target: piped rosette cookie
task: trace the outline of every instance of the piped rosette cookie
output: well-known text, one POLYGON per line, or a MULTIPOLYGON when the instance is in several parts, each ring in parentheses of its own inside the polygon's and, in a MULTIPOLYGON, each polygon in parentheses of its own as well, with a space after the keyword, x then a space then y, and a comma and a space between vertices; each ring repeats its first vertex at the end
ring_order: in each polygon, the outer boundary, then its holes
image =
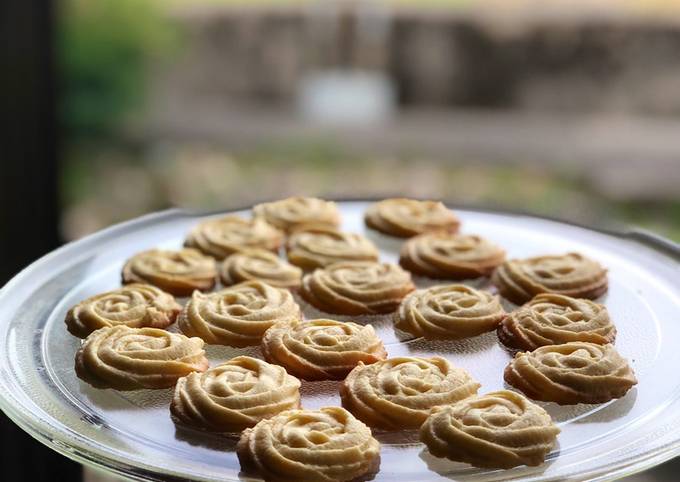
POLYGON ((378 261, 379 254, 377 249, 371 241, 359 234, 343 232, 333 227, 325 225, 306 225, 295 229, 287 240, 287 256, 290 263, 299 267, 306 271, 324 267, 337 262, 346 261, 378 261))
POLYGON ((460 222, 456 215, 445 207, 444 203, 433 201, 425 201, 402 198, 392 198, 383 200, 373 204, 367 210, 364 217, 367 226, 384 234, 401 238, 407 238, 430 231, 438 231, 457 232, 460 222))
POLYGON ((412 273, 418 275, 436 279, 446 279, 459 280, 477 278, 490 275, 494 269, 505 261, 505 250, 478 235, 460 234, 439 231, 427 233, 411 238, 403 244, 400 254, 400 265, 412 273))
POLYGON ((373 315, 394 312, 404 297, 415 289, 410 274, 397 265, 388 263, 362 262, 341 262, 313 272, 304 276, 300 292, 303 299, 318 309, 328 313, 348 315, 373 315))
POLYGON ((542 346, 560 344, 577 341, 588 342, 599 344, 613 343, 616 336, 616 329, 611 320, 605 306, 586 299, 571 298, 566 296, 550 294, 544 294, 537 296, 526 304, 508 314, 498 327, 497 332, 499 340, 507 347, 513 349, 530 351, 542 346))
POLYGON ((120 390, 153 389, 173 387, 178 379, 191 373, 205 371, 208 367, 208 361, 205 356, 203 340, 152 328, 131 328, 122 325, 112 327, 102 328, 90 334, 76 353, 75 368, 78 378, 97 388, 112 388, 120 390))
POLYGON ((471 397, 454 404, 435 408, 420 429, 420 440, 425 444, 432 455, 458 462, 463 462, 482 468, 507 469, 521 465, 536 466, 541 465, 555 444, 556 438, 560 431, 546 411, 520 394, 504 390, 471 397))
POLYGON ((306 380, 341 380, 355 367, 360 363, 371 364, 383 359, 387 356, 383 343, 377 336, 372 326, 368 325, 364 326, 355 323, 323 319, 296 321, 274 325, 264 335, 261 346, 264 357, 268 361, 285 367, 289 373, 306 380))
POLYGON ((102 293, 83 300, 68 311, 65 320, 68 331, 75 336, 84 338, 94 331, 104 327, 124 325, 133 328, 149 327, 156 328, 165 328, 173 323, 182 308, 175 300, 173 296, 149 284, 133 283, 118 289, 102 293))
POLYGON ((175 421, 188 426, 214 432, 239 432, 246 428, 255 426, 260 420, 272 417, 283 411, 300 408, 300 381, 287 373, 283 367, 272 365, 264 361, 246 356, 239 356, 201 373, 194 372, 178 380, 170 407, 171 413, 175 421))
POLYGON ((217 280, 217 271, 214 258, 203 255, 200 251, 190 248, 185 248, 177 251, 165 250, 150 250, 139 253, 130 258, 123 267, 122 276, 123 283, 148 283, 156 286, 167 292, 177 296, 189 296, 194 290, 207 291, 213 288, 217 280))
POLYGON ((251 249, 238 252, 226 258, 222 263, 220 269, 220 278, 225 287, 246 281, 262 281, 274 287, 293 289, 299 287, 302 275, 301 269, 288 263, 271 252, 259 249, 251 249))
POLYGON ((531 352, 518 352, 504 371, 505 381, 535 400, 556 402, 561 405, 583 403, 603 403, 610 400, 623 397, 637 382, 633 371, 628 363, 611 344, 601 345, 583 342, 572 342, 567 344, 543 346, 531 352))
POLYGON ((237 453, 243 472, 257 474, 266 481, 281 482, 345 482, 361 480, 378 470, 380 461, 380 444, 372 435, 370 429, 341 407, 326 407, 318 410, 291 410, 261 421, 253 428, 244 431, 237 445, 237 453))
POLYGON ((594 299, 604 294, 608 288, 607 270, 597 262, 579 253, 568 253, 563 255, 540 256, 522 259, 515 259, 507 261, 496 269, 492 277, 492 282, 498 289, 501 295, 516 304, 523 304, 539 294, 546 293, 558 294, 572 297, 594 299))
POLYGON ((191 230, 185 241, 185 246, 197 249, 206 254, 218 259, 222 259, 236 252, 246 249, 262 249, 270 251, 277 251, 283 242, 284 236, 282 232, 269 224, 262 218, 247 219, 234 215, 228 215, 223 217, 203 221, 191 230))
POLYGON ((263 219, 273 226, 283 231, 288 232, 299 226, 307 224, 318 224, 336 227, 340 225, 340 213, 335 203, 333 202, 311 197, 291 197, 286 199, 254 205, 253 211, 254 217, 263 219))
POLYGON ((436 357, 430 358, 398 357, 378 362, 371 365, 360 364, 347 376, 340 389, 342 405, 369 426, 388 430, 411 429, 418 428, 426 419, 432 408, 454 403, 476 394, 480 384, 472 378, 466 370, 453 366, 446 358, 436 357))
POLYGON ((207 343, 241 347, 251 346, 260 344, 265 331, 276 323, 284 323, 302 319, 302 314, 300 308, 289 291, 281 288, 276 288, 259 281, 250 281, 235 285, 213 293, 206 294, 195 291, 178 318, 178 325, 181 331, 188 336, 198 336, 207 343))
POLYGON ((427 289, 417 290, 406 296, 394 316, 395 327, 415 336, 433 340, 442 339, 460 339, 479 335, 486 332, 494 330, 506 316, 498 297, 486 291, 476 289, 460 284, 438 285, 427 289))

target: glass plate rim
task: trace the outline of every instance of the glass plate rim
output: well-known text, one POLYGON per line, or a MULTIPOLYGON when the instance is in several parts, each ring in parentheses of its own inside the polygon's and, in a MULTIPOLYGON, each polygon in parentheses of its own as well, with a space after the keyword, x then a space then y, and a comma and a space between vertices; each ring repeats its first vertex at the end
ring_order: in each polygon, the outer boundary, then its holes
MULTIPOLYGON (((134 480, 168 480, 168 476, 180 478, 180 474, 169 470, 160 475, 156 467, 137 462, 129 463, 108 455, 117 449, 106 447, 82 435, 72 432, 69 428, 55 426, 32 412, 23 412, 24 405, 8 389, 7 379, 8 373, 3 365, 0 380, 0 409, 15 423, 35 439, 70 459, 134 480), (92 450, 96 445, 100 450, 92 450)), ((78 246, 96 245, 106 239, 114 239, 117 235, 168 219, 183 217, 198 217, 247 210, 253 205, 213 210, 197 210, 174 208, 150 213, 112 225, 80 239, 67 243, 39 258, 18 273, 0 289, 0 308, 3 300, 14 287, 66 251, 78 246)), ((532 218, 572 226, 631 241, 648 247, 680 262, 680 245, 657 234, 638 228, 627 229, 595 227, 548 216, 537 215, 519 210, 508 210, 444 203, 451 208, 464 211, 532 218)), ((593 480, 612 480, 648 469, 680 454, 680 434, 677 439, 667 443, 600 469, 586 469, 570 476, 593 480)), ((337 202, 369 202, 387 198, 382 197, 347 197, 330 199, 337 202)))

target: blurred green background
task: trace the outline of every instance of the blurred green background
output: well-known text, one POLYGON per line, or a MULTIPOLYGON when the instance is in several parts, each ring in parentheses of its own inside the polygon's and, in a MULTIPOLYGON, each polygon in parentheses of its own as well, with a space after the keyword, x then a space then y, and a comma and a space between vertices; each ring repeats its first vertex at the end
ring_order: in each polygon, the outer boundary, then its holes
POLYGON ((680 147, 677 114, 680 110, 678 71, 668 67, 678 56, 678 8, 675 2, 593 2, 558 2, 536 10, 534 1, 481 9, 486 2, 458 1, 416 2, 267 2, 203 1, 187 3, 132 0, 63 0, 59 5, 57 56, 61 90, 63 233, 70 240, 119 221, 172 205, 206 208, 240 206, 259 200, 300 193, 334 197, 399 193, 446 200, 453 205, 516 209, 595 225, 612 224, 639 225, 680 241, 680 147), (338 110, 323 89, 331 77, 350 113, 343 118, 333 117, 338 110), (641 71, 652 85, 640 87, 641 71), (365 99, 384 99, 369 109, 365 99), (326 106, 325 118, 315 105, 326 106))

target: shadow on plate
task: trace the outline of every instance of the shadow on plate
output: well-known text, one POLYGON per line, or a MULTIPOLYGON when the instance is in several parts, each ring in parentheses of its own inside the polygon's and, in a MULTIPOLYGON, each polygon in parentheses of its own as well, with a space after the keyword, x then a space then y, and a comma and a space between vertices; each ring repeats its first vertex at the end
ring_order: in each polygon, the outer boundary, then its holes
POLYGON ((418 352, 432 352, 456 354, 460 354, 469 353, 487 350, 498 343, 497 337, 495 331, 491 331, 478 336, 459 340, 426 340, 423 338, 418 338, 411 341, 403 342, 409 351, 418 352))
POLYGON ((207 357, 211 363, 211 368, 238 356, 248 356, 263 359, 259 345, 242 348, 237 348, 228 346, 220 345, 206 344, 204 347, 207 357))
MULTIPOLYGON (((637 390, 634 386, 624 397, 600 404, 586 404, 560 405, 556 403, 532 400, 535 403, 543 408, 548 412, 555 423, 560 424, 569 422, 576 423, 600 423, 613 421, 628 414, 633 407, 637 396, 637 390)), ((523 393, 510 385, 504 382, 504 389, 523 393)))
POLYGON ((491 286, 489 278, 483 277, 460 280, 444 279, 438 279, 417 275, 412 275, 412 280, 419 290, 440 285, 461 284, 476 289, 488 290, 491 286))
MULTIPOLYGON (((368 482, 374 479, 380 471, 380 458, 377 458, 373 466, 370 470, 370 472, 362 476, 352 479, 347 482, 368 482)), ((246 482, 259 482, 262 480, 256 472, 248 470, 243 472, 243 470, 238 473, 239 481, 246 482)))
POLYGON ((173 418, 175 426, 175 439, 183 441, 193 446, 198 446, 218 451, 229 452, 234 452, 241 433, 215 433, 186 426, 179 423, 173 418))
POLYGON ((387 445, 394 446, 413 445, 420 444, 419 433, 419 429, 411 430, 389 431, 385 430, 375 429, 373 427, 372 432, 373 436, 382 444, 387 445))
POLYGON ((127 401, 131 404, 140 409, 157 408, 166 408, 171 402, 174 390, 174 386, 173 388, 163 389, 148 389, 120 392, 122 391, 113 391, 118 397, 127 401))
POLYGON ((516 480, 523 480, 530 476, 535 476, 544 473, 559 456, 560 452, 559 442, 556 442, 555 447, 547 457, 545 461, 542 465, 535 467, 522 466, 511 469, 483 469, 477 468, 465 463, 458 462, 454 462, 444 458, 435 457, 424 447, 419 456, 426 464, 428 469, 444 477, 457 481, 479 480, 481 475, 486 482, 496 481, 504 481, 509 479, 516 480))
POLYGON ((600 410, 594 411, 592 414, 582 417, 575 421, 577 423, 600 423, 613 421, 626 415, 631 411, 635 403, 637 396, 637 388, 635 387, 628 391, 624 397, 614 400, 603 405, 600 410))
POLYGON ((319 408, 324 406, 340 404, 339 389, 341 381, 334 381, 330 380, 324 381, 309 381, 301 380, 302 384, 300 390, 304 405, 304 408, 308 409, 318 407, 319 408))

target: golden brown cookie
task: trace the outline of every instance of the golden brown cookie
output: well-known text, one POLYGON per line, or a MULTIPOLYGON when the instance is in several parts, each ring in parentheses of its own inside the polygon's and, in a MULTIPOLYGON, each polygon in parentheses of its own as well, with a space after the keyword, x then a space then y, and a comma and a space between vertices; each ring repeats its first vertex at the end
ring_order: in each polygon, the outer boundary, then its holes
POLYGON ((311 197, 292 197, 287 199, 255 205, 253 209, 254 216, 261 218, 280 230, 288 232, 301 225, 308 224, 322 224, 336 227, 340 225, 340 213, 335 203, 333 202, 311 197))
POLYGON ((371 430, 341 407, 327 407, 317 410, 291 410, 261 421, 253 429, 246 429, 242 434, 237 446, 237 454, 244 472, 257 474, 267 481, 278 482, 345 482, 357 480, 366 480, 366 476, 378 471, 380 456, 380 443, 371 435, 371 430))
POLYGON ((75 336, 84 338, 97 329, 104 327, 123 325, 135 328, 146 327, 165 328, 174 322, 182 307, 175 300, 173 296, 151 285, 134 283, 115 290, 102 293, 83 300, 68 311, 65 320, 68 331, 75 336))
POLYGON ((214 259, 204 255, 197 250, 190 248, 185 248, 177 251, 163 250, 150 250, 139 253, 130 258, 123 267, 122 276, 123 283, 148 283, 156 286, 176 296, 188 296, 195 290, 208 291, 214 287, 217 279, 217 271, 214 259))
POLYGON ((378 261, 379 253, 374 244, 366 238, 358 234, 342 232, 332 227, 315 225, 313 226, 307 225, 294 230, 287 242, 287 256, 290 263, 308 271, 342 261, 378 261))
POLYGON ((434 201, 424 201, 402 198, 384 199, 370 206, 365 213, 365 222, 367 226, 388 235, 403 238, 410 237, 430 231, 438 231, 457 232, 460 222, 455 214, 446 208, 443 203, 434 201))
POLYGON ((100 329, 90 334, 76 353, 75 368, 77 376, 89 384, 97 388, 112 388, 120 390, 153 389, 170 387, 176 384, 177 379, 195 371, 202 372, 208 368, 208 362, 203 349, 204 342, 199 338, 192 338, 154 328, 132 328, 122 325, 100 329))
POLYGON ((582 342, 572 342, 567 344, 543 346, 531 352, 518 352, 504 371, 505 381, 535 400, 556 402, 561 405, 583 403, 603 403, 613 399, 623 397, 637 382, 633 371, 626 360, 620 356, 612 344, 601 345, 582 342))
POLYGON ((477 467, 507 469, 522 465, 536 466, 541 465, 555 444, 556 438, 560 431, 546 411, 516 392, 503 390, 465 399, 455 404, 435 408, 420 429, 420 440, 425 444, 432 455, 458 462, 465 462, 477 467))
POLYGON ((274 324, 280 322, 289 322, 301 319, 302 315, 300 308, 289 291, 281 288, 276 288, 259 281, 251 281, 238 284, 213 293, 205 294, 195 291, 178 318, 178 325, 182 332, 188 336, 196 336, 201 338, 207 343, 242 347, 260 344, 264 332, 274 324))
POLYGON ((283 411, 300 408, 300 380, 287 374, 284 368, 247 356, 239 356, 201 373, 194 372, 178 380, 170 407, 171 414, 175 420, 182 424, 205 430, 217 432, 239 432, 246 428, 255 426, 260 420, 271 417, 283 411))
POLYGON ((369 426, 389 430, 417 428, 424 422, 433 407, 451 404, 476 394, 480 384, 473 379, 467 371, 453 366, 446 359, 439 357, 427 358, 400 357, 392 358, 369 365, 361 364, 351 371, 340 388, 342 405, 369 426))
POLYGON ((541 256, 523 259, 516 259, 507 261, 497 268, 492 277, 492 282, 498 289, 501 295, 516 304, 521 304, 542 293, 551 293, 580 298, 594 299, 605 293, 608 287, 607 270, 595 261, 578 253, 568 253, 564 255, 541 256))
POLYGON ((318 269, 311 273, 304 276, 300 292, 301 296, 308 302, 320 310, 329 313, 349 315, 378 314, 393 312, 405 296, 415 289, 410 274, 397 265, 386 263, 364 262, 342 262, 330 265, 323 269, 318 269))
POLYGON ((276 324, 264 334, 261 347, 264 358, 268 361, 285 367, 289 373, 306 380, 342 379, 359 363, 371 364, 386 357, 386 352, 382 342, 377 336, 372 326, 368 325, 364 326, 354 323, 322 319, 276 324))
POLYGON ((272 286, 282 288, 296 288, 300 285, 302 274, 301 269, 288 263, 272 252, 256 249, 251 249, 236 253, 226 258, 222 263, 220 269, 220 277, 223 284, 227 286, 246 281, 262 281, 272 286))
POLYGON ((460 339, 479 335, 485 332, 494 330, 506 316, 498 297, 486 291, 476 289, 460 284, 439 285, 413 292, 404 299, 394 316, 396 327, 411 334, 429 339, 460 339))
POLYGON ((282 244, 284 236, 282 232, 270 225, 260 217, 248 220, 235 215, 228 215, 223 217, 204 221, 193 228, 185 241, 185 246, 195 248, 218 259, 222 259, 240 250, 257 248, 276 252, 282 244))
POLYGON ((430 232, 409 239, 403 246, 400 255, 400 265, 414 274, 437 279, 449 279, 458 280, 476 278, 490 275, 496 267, 503 263, 505 259, 505 250, 478 235, 458 234, 443 232, 430 232))
POLYGON ((543 294, 537 296, 528 303, 509 314, 498 327, 497 332, 499 339, 505 346, 514 349, 531 351, 541 346, 559 344, 576 341, 590 342, 598 344, 612 343, 616 336, 616 329, 611 320, 605 306, 586 299, 571 298, 566 296, 550 294, 543 294))

